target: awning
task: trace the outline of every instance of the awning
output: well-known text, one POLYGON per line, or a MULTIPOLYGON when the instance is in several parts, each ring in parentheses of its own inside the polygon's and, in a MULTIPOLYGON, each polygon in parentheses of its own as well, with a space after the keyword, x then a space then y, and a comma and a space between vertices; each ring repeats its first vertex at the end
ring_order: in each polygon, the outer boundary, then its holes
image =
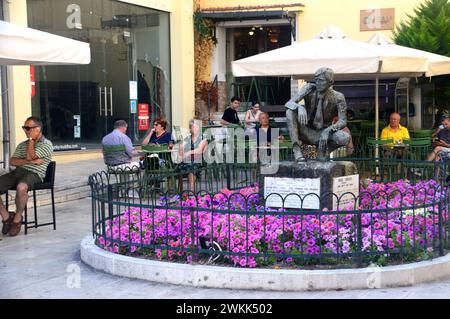
POLYGON ((89 64, 91 59, 89 43, 82 42, 41 31, 3 21, 0 21, 0 65, 40 65, 69 64, 89 64))
POLYGON ((270 11, 242 11, 220 12, 200 12, 199 15, 201 18, 205 18, 210 19, 216 21, 225 21, 248 20, 256 20, 283 19, 289 16, 290 12, 285 10, 274 10, 270 11))

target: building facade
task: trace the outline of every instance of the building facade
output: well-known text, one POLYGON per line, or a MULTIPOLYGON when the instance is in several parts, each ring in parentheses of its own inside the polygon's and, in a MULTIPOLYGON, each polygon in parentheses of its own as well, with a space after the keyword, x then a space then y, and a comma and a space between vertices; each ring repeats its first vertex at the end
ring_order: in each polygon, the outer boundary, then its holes
POLYGON ((152 120, 158 117, 166 117, 171 125, 185 126, 194 113, 194 86, 193 27, 193 2, 173 0, 17 0, 2 2, 4 20, 81 41, 90 43, 91 61, 90 65, 68 66, 8 66, 8 86, 11 150, 25 137, 20 127, 29 115, 39 116, 44 124, 44 134, 55 144, 55 150, 77 149, 93 147, 98 148, 102 137, 111 131, 115 120, 124 119, 129 123, 128 135, 138 144, 152 120))
MULTIPOLYGON (((375 1, 363 0, 345 0, 341 1, 321 0, 247 0, 243 1, 237 0, 222 1, 218 0, 199 0, 196 4, 203 17, 214 20, 217 43, 211 61, 212 67, 209 75, 211 80, 217 79, 219 96, 215 111, 222 112, 232 95, 237 95, 247 103, 242 103, 241 111, 245 111, 252 100, 257 100, 273 108, 265 108, 281 115, 285 109, 281 107, 289 99, 293 91, 297 90, 299 83, 288 78, 278 77, 234 78, 231 69, 231 62, 243 58, 289 45, 296 41, 311 40, 329 25, 337 26, 350 38, 361 41, 368 41, 376 32, 380 32, 387 37, 392 38, 393 27, 414 13, 414 9, 426 0, 379 0, 375 1)), ((404 115, 404 119, 410 127, 426 127, 433 124, 432 106, 433 100, 428 93, 430 88, 417 88, 413 80, 408 85, 408 100, 405 96, 405 82, 398 83, 398 79, 381 80, 379 98, 382 119, 397 108, 404 115), (407 120, 407 103, 414 103, 416 111, 407 120)), ((335 88, 346 95, 348 104, 352 114, 355 118, 374 119, 374 83, 370 81, 360 81, 356 81, 336 83, 335 88)))
MULTIPOLYGON (((235 79, 231 71, 231 61, 313 38, 326 26, 332 24, 343 30, 350 38, 366 41, 377 31, 391 38, 393 27, 426 0, 344 0, 340 1, 322 0, 155 0, 1 0, 3 20, 91 43, 91 64, 83 66, 7 66, 7 74, 10 133, 10 150, 14 149, 24 136, 21 127, 25 118, 34 114, 44 120, 44 131, 59 150, 88 147, 98 147, 102 136, 111 130, 113 122, 117 119, 127 119, 130 127, 128 134, 137 145, 141 139, 146 126, 138 118, 165 116, 172 125, 186 127, 189 119, 196 116, 205 120, 209 118, 208 110, 199 111, 195 100, 194 12, 200 11, 203 16, 214 21, 216 44, 212 55, 210 72, 207 76, 211 82, 216 79, 218 90, 218 102, 213 111, 222 111, 227 105, 230 97, 237 94, 247 101, 259 99, 263 104, 283 105, 299 84, 289 78, 273 78, 257 79, 258 91, 251 79, 235 79), (143 104, 142 114, 139 114, 139 104, 143 104)), ((373 83, 362 83, 357 86, 352 83, 344 83, 336 88, 348 96, 348 103, 355 106, 355 111, 373 110, 373 83)), ((414 127, 427 127, 432 116, 422 111, 433 109, 432 100, 412 83, 408 95, 414 104, 422 106, 410 120, 414 127)), ((389 110, 398 98, 406 101, 404 92, 396 96, 397 81, 384 82, 380 92, 382 108, 389 110)))

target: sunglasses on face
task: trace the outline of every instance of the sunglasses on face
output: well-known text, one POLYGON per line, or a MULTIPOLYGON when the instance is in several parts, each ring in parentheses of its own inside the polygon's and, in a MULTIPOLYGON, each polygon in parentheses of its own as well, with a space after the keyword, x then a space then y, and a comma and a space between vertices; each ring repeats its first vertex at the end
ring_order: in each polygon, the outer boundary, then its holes
POLYGON ((37 126, 22 126, 22 129, 26 130, 27 131, 28 131, 34 128, 39 127, 37 126))

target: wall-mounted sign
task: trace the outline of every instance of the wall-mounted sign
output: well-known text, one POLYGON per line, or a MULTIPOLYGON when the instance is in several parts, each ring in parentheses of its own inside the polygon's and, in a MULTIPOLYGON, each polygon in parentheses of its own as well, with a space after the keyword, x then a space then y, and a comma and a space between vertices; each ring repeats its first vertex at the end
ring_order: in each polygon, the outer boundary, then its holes
POLYGON ((137 100, 130 100, 130 113, 132 114, 136 114, 137 112, 137 100))
POLYGON ((395 8, 384 8, 380 9, 376 9, 360 10, 360 31, 365 31, 388 30, 393 30, 395 23, 395 8))
POLYGON ((138 103, 138 130, 143 131, 148 130, 149 128, 149 105, 147 104, 138 103))
POLYGON ((138 92, 137 85, 137 81, 129 81, 129 99, 132 100, 137 100, 138 98, 138 92))

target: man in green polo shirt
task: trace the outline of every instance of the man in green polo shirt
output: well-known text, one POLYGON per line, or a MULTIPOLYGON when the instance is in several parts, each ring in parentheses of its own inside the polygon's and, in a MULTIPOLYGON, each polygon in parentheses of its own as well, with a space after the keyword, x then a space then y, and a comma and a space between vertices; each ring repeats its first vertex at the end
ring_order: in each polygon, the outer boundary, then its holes
POLYGON ((42 123, 37 117, 29 117, 22 127, 28 139, 18 145, 10 161, 11 165, 16 167, 16 169, 7 174, 0 176, 0 195, 13 188, 17 189, 15 201, 16 205, 16 212, 8 212, 0 199, 0 213, 2 220, 2 234, 5 235, 9 233, 10 236, 16 236, 20 231, 22 223, 22 215, 28 200, 28 191, 32 189, 35 184, 42 182, 45 177, 48 164, 51 162, 53 151, 53 144, 42 135, 42 123))

